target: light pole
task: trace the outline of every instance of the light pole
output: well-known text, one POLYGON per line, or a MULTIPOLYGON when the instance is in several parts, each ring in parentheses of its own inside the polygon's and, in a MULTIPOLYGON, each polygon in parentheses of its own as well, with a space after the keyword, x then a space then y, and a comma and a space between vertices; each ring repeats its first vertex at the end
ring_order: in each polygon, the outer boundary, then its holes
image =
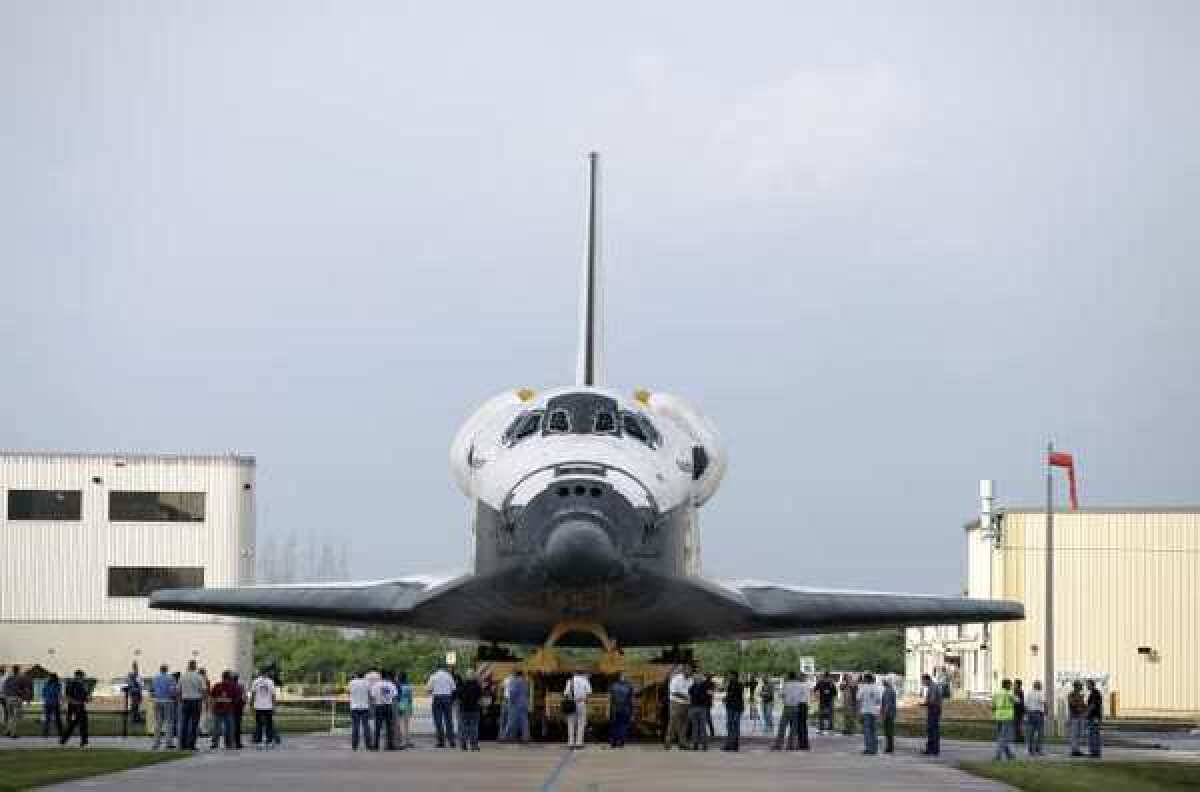
POLYGON ((1053 482, 1051 456, 1054 450, 1054 444, 1052 438, 1047 444, 1046 469, 1045 568, 1044 638, 1044 672, 1046 692, 1045 711, 1045 720, 1051 724, 1055 723, 1055 700, 1057 691, 1054 662, 1055 655, 1054 636, 1054 525, 1053 502, 1053 482))

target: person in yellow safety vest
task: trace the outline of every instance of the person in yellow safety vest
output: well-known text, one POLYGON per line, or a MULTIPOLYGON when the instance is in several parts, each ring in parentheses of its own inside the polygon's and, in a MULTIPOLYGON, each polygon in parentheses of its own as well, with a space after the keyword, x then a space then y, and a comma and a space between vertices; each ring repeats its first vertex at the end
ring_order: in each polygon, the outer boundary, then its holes
POLYGON ((1001 685, 1001 689, 993 695, 992 702, 993 718, 996 730, 994 760, 999 761, 1005 758, 1012 760, 1015 756, 1011 748, 1015 702, 1012 692, 1012 681, 1004 678, 1001 685))

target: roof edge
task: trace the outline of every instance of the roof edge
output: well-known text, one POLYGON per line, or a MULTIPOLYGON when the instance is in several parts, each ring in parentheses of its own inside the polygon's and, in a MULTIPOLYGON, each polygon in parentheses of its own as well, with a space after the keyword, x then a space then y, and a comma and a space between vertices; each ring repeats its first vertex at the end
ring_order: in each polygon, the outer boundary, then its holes
POLYGON ((32 458, 37 459, 63 459, 105 461, 111 463, 137 461, 169 462, 198 461, 212 462, 219 461, 232 461, 245 466, 256 466, 256 456, 232 452, 217 454, 171 452, 82 452, 18 450, 10 450, 0 449, 0 459, 32 458))

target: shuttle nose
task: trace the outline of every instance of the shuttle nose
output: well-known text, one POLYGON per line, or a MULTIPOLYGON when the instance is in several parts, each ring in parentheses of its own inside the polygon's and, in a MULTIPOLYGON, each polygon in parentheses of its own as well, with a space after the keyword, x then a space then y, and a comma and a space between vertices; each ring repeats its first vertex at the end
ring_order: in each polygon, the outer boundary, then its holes
POLYGON ((592 519, 582 516, 569 518, 556 526, 547 538, 544 554, 547 569, 552 577, 563 584, 584 586, 602 582, 617 574, 621 568, 620 557, 607 532, 592 519))

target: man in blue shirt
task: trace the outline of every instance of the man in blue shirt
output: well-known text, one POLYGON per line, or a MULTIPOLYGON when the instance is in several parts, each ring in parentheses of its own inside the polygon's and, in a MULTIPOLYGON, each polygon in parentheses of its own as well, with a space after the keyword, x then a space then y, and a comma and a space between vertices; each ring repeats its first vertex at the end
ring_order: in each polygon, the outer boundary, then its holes
POLYGON ((634 692, 632 687, 626 679, 624 673, 619 673, 617 680, 612 683, 609 690, 610 698, 611 723, 610 730, 610 746, 616 748, 625 746, 633 714, 633 700, 634 692))
POLYGON ((167 664, 162 664, 158 675, 153 679, 151 687, 154 705, 155 721, 155 740, 152 749, 157 750, 161 745, 164 731, 167 739, 167 750, 175 750, 174 735, 176 731, 176 700, 178 693, 178 688, 175 679, 170 673, 167 664))
POLYGON ((62 684, 57 674, 51 673, 42 688, 43 710, 44 714, 43 725, 43 738, 48 737, 51 723, 55 724, 55 735, 60 738, 63 731, 63 724, 61 710, 62 684))
POLYGON ((509 718, 506 736, 508 740, 526 741, 529 737, 529 684, 522 671, 518 669, 511 681, 508 692, 508 714, 509 718))

